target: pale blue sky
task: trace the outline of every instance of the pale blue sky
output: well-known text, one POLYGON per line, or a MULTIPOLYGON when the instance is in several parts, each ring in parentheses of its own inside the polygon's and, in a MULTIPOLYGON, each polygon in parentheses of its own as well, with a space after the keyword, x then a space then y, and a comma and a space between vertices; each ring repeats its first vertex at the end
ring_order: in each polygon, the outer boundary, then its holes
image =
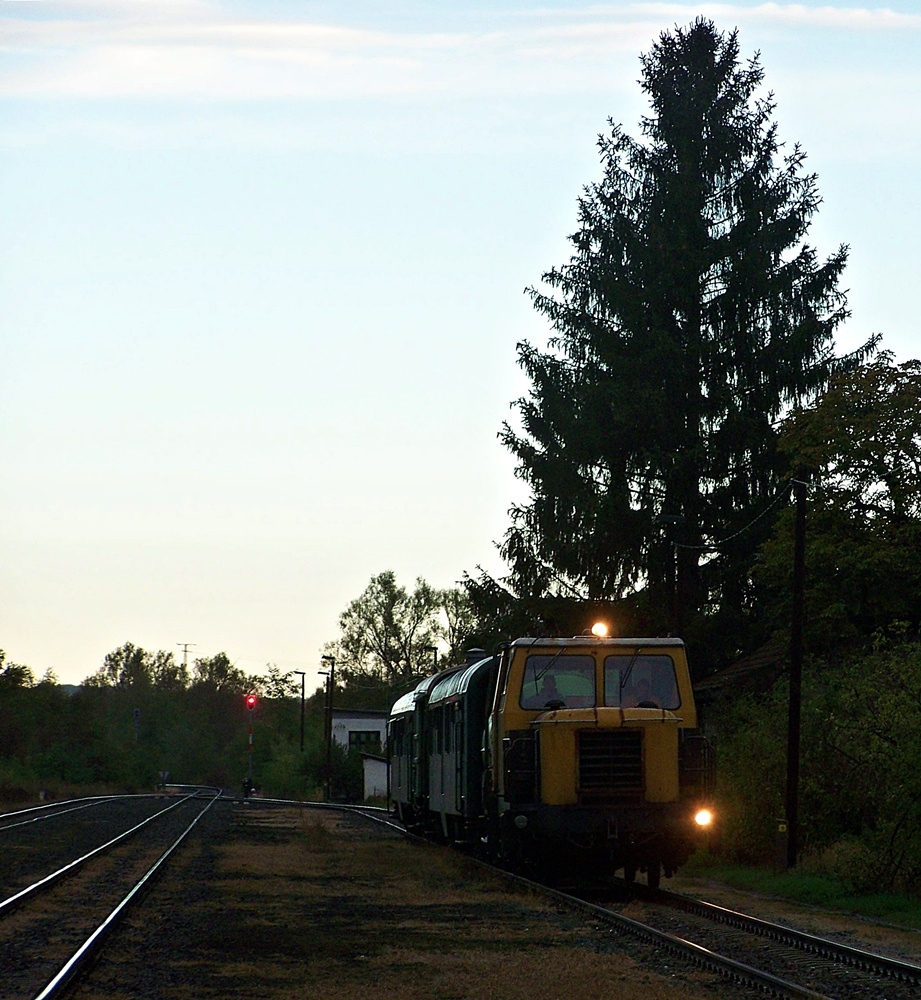
POLYGON ((921 133, 921 13, 916 2, 860 7, 837 3, 765 4, 389 3, 221 2, 217 0, 0 2, 0 647, 14 660, 74 683, 95 670, 107 651, 128 640, 156 650, 194 641, 193 653, 228 652, 245 670, 317 668, 322 643, 336 637, 338 612, 382 569, 448 587, 479 563, 500 569, 494 549, 518 486, 495 434, 524 385, 515 363, 515 343, 547 336, 522 290, 567 257, 580 188, 601 175, 594 141, 609 115, 636 136, 642 102, 638 57, 662 31, 706 13, 723 31, 738 27, 744 57, 760 49, 783 140, 803 143, 825 200, 810 237, 824 255, 849 242, 852 319, 838 337, 845 350, 877 330, 901 360, 919 355, 916 319, 921 133))

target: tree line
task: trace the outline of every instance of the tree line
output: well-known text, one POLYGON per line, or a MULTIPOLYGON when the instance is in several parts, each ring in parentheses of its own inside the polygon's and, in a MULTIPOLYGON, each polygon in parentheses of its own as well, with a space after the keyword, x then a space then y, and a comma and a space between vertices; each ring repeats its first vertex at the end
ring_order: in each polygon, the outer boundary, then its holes
MULTIPOLYGON (((291 675, 270 664, 263 676, 248 675, 234 666, 225 652, 196 659, 187 671, 169 651, 148 651, 129 642, 106 655, 102 666, 70 694, 50 674, 38 681, 27 666, 8 662, 0 649, 0 799, 14 802, 34 799, 40 790, 52 795, 115 788, 128 791, 149 790, 165 782, 206 784, 239 790, 249 768, 248 754, 249 724, 254 726, 253 762, 257 784, 275 794, 302 798, 317 797, 326 780, 326 746, 324 738, 324 692, 314 692, 307 700, 304 752, 300 747, 300 687, 291 675), (257 707, 251 716, 245 704, 245 694, 257 692, 257 707)), ((358 795, 356 762, 334 750, 334 788, 341 797, 358 795)))

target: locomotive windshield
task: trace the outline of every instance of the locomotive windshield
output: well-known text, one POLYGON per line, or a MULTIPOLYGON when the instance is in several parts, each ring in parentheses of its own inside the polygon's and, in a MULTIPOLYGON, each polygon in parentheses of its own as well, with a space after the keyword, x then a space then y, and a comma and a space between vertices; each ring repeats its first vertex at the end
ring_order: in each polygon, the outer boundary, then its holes
POLYGON ((624 654, 606 657, 604 666, 605 706, 622 707, 643 707, 673 710, 681 707, 674 665, 670 656, 659 654, 624 654))
POLYGON ((595 659, 590 655, 558 654, 540 654, 528 656, 525 666, 519 707, 525 709, 542 709, 590 707, 595 706, 595 659))

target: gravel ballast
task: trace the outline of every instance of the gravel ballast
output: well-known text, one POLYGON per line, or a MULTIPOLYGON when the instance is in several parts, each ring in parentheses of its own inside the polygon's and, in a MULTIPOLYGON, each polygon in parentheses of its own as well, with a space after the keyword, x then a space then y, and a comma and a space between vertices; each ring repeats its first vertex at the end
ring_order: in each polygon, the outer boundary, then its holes
POLYGON ((621 937, 534 894, 517 890, 449 849, 415 844, 358 816, 299 808, 261 809, 255 804, 225 804, 211 811, 202 828, 145 898, 143 909, 128 917, 75 995, 83 1000, 241 998, 419 1000, 519 1000, 654 1000, 699 1000, 753 995, 713 975, 677 964, 671 956, 621 937))

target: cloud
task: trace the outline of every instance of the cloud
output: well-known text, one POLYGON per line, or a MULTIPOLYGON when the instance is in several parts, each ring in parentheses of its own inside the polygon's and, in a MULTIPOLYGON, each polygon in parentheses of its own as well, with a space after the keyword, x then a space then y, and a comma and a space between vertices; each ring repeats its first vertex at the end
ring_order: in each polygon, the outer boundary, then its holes
POLYGON ((767 3, 750 5, 709 3, 693 4, 636 3, 632 4, 592 6, 574 10, 550 9, 546 12, 557 16, 588 17, 602 14, 613 17, 640 18, 667 25, 688 23, 699 15, 709 17, 718 24, 744 24, 767 23, 778 26, 830 28, 845 30, 858 30, 874 29, 886 31, 921 30, 921 15, 896 12, 888 8, 864 8, 847 6, 767 3))
POLYGON ((602 127, 606 113, 633 125, 647 108, 637 85, 639 56, 662 31, 704 13, 722 27, 740 26, 743 56, 765 47, 768 82, 781 100, 781 120, 798 125, 793 134, 813 135, 824 127, 831 145, 857 155, 849 137, 859 133, 864 157, 898 149, 914 151, 921 121, 921 74, 915 60, 903 55, 921 32, 921 17, 879 9, 791 4, 680 4, 652 3, 460 13, 449 6, 431 24, 389 20, 291 19, 292 6, 236 4, 231 0, 95 0, 58 0, 54 3, 0 4, 0 146, 21 147, 80 136, 108 145, 349 149, 370 144, 379 149, 555 148, 571 128, 602 127))
MULTIPOLYGON (((770 3, 748 8, 725 8, 737 11, 748 23, 767 22, 780 26, 824 28, 854 32, 873 30, 889 32, 909 30, 916 31, 921 30, 921 15, 899 13, 886 8, 871 9, 827 6, 814 7, 798 4, 785 5, 770 3)), ((715 17, 722 8, 717 4, 713 9, 715 17)))
POLYGON ((385 98, 442 94, 525 93, 579 90, 611 75, 612 63, 628 60, 634 71, 636 57, 662 29, 703 12, 722 24, 758 24, 793 29, 921 31, 921 16, 878 10, 774 4, 720 5, 634 4, 563 10, 544 10, 463 20, 481 25, 480 30, 430 31, 244 17, 228 4, 187 1, 143 3, 82 3, 74 1, 49 7, 27 4, 6 5, 0 20, 0 50, 5 56, 0 74, 0 96, 26 98, 142 98, 228 100, 385 98))

